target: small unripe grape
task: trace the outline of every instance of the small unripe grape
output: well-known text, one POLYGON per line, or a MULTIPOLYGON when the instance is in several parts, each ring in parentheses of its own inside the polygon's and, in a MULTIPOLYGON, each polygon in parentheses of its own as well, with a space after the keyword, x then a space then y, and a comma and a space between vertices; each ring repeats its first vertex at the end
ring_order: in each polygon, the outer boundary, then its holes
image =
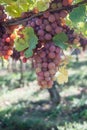
POLYGON ((62 3, 60 1, 57 5, 57 6, 59 9, 62 8, 62 3))
POLYGON ((57 4, 56 3, 52 3, 51 7, 52 9, 56 9, 57 8, 57 4))

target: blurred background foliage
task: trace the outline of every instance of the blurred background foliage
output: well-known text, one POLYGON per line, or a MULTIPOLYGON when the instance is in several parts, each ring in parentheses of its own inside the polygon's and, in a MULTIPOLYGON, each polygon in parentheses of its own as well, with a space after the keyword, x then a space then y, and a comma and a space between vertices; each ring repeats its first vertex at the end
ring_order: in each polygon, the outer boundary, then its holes
POLYGON ((14 130, 18 129, 23 130, 83 130, 87 130, 87 66, 86 68, 87 62, 87 50, 85 53, 81 52, 78 56, 74 56, 73 61, 70 62, 68 66, 69 70, 69 82, 63 85, 57 85, 56 89, 57 89, 60 95, 61 101, 55 105, 51 102, 51 99, 49 91, 47 89, 43 90, 41 90, 37 83, 36 79, 36 75, 35 72, 32 67, 32 63, 30 61, 26 64, 24 64, 19 61, 13 61, 11 58, 8 62, 1 60, 0 61, 0 130, 14 130))

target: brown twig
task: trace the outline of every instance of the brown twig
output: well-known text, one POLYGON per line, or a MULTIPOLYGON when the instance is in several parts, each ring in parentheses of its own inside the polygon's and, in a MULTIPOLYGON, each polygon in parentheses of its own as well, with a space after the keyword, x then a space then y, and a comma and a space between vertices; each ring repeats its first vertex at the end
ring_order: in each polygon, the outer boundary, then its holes
MULTIPOLYGON (((17 25, 23 24, 23 23, 28 21, 36 17, 38 17, 42 15, 43 15, 44 11, 42 12, 41 12, 37 14, 35 14, 31 16, 23 18, 21 17, 16 18, 8 20, 4 22, 3 23, 3 24, 8 26, 17 25)), ((76 8, 81 5, 86 4, 87 4, 87 0, 83 0, 82 2, 77 3, 77 4, 66 7, 62 7, 61 9, 54 9, 52 11, 52 9, 48 11, 51 12, 51 13, 56 11, 57 12, 62 11, 60 10, 65 10, 70 11, 75 8, 76 8)))

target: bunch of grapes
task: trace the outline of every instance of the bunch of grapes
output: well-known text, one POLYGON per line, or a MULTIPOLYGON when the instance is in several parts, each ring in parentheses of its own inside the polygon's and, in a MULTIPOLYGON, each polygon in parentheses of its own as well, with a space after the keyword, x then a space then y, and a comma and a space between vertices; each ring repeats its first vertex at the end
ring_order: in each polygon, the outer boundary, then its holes
MULTIPOLYGON (((27 27, 31 27, 33 28, 35 32, 38 37, 39 41, 36 47, 36 48, 33 53, 32 60, 33 58, 34 67, 36 71, 38 83, 42 88, 48 87, 52 87, 53 83, 53 80, 55 75, 58 70, 58 67, 60 63, 61 59, 61 49, 54 44, 52 40, 55 35, 60 33, 65 32, 68 36, 68 42, 72 43, 73 42, 75 38, 73 32, 74 34, 73 30, 69 30, 67 26, 66 25, 65 19, 68 13, 66 10, 60 10, 60 12, 51 12, 48 10, 60 8, 65 6, 69 6, 72 2, 72 0, 53 0, 50 4, 50 5, 49 9, 40 16, 33 18, 27 22, 27 27), (71 40, 70 35, 70 34, 66 32, 68 31, 73 34, 73 40, 71 40)), ((22 59, 24 63, 26 63, 28 59, 25 57, 24 56, 24 51, 22 51, 21 54, 23 58, 22 59)))
POLYGON ((0 32, 1 33, 0 38, 0 57, 2 57, 7 60, 9 57, 10 56, 13 54, 14 38, 14 35, 7 32, 7 28, 6 30, 3 26, 0 26, 0 31, 2 28, 2 32, 0 32))
POLYGON ((49 11, 45 12, 42 16, 37 18, 33 18, 32 20, 28 22, 27 26, 29 27, 33 27, 35 31, 37 36, 38 36, 39 41, 43 42, 44 41, 52 41, 53 36, 56 34, 63 32, 63 26, 65 25, 65 21, 64 19, 67 15, 67 11, 64 10, 59 13, 50 13, 49 11))
POLYGON ((3 20, 4 22, 7 16, 5 13, 4 8, 1 4, 0 6, 0 57, 3 57, 4 59, 8 59, 11 54, 12 56, 13 51, 14 39, 14 35, 12 34, 11 33, 8 28, 7 28, 3 26, 3 20))
POLYGON ((54 78, 54 76, 58 70, 58 65, 60 64, 61 56, 61 49, 59 47, 55 46, 53 42, 48 42, 43 46, 45 47, 42 47, 39 51, 39 49, 37 50, 33 57, 34 67, 36 71, 38 83, 42 88, 49 87, 49 88, 52 87, 54 78))

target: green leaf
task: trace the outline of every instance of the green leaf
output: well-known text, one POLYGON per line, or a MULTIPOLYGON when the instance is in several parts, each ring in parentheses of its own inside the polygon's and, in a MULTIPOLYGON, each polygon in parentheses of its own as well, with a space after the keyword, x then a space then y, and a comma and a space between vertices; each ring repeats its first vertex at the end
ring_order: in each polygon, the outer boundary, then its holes
POLYGON ((15 42, 15 47, 17 51, 22 51, 26 49, 27 49, 25 52, 25 55, 28 58, 28 57, 31 57, 33 53, 33 49, 35 49, 36 48, 36 45, 38 43, 38 39, 37 36, 34 34, 34 31, 33 28, 30 27, 29 29, 27 26, 21 33, 24 35, 24 39, 21 38, 17 38, 15 42), (28 48, 28 49, 27 48, 28 48))
POLYGON ((16 50, 20 52, 21 51, 29 47, 29 44, 27 42, 26 43, 24 39, 19 39, 18 37, 15 41, 15 46, 16 50))
POLYGON ((56 46, 60 47, 62 49, 67 49, 68 45, 64 43, 68 41, 68 38, 66 34, 62 32, 63 33, 58 34, 53 37, 53 40, 56 46))
POLYGON ((74 9, 73 10, 70 14, 69 17, 72 22, 76 22, 76 23, 81 21, 84 20, 85 17, 86 7, 85 5, 80 5, 80 6, 74 9))
POLYGON ((25 57, 28 58, 32 56, 33 54, 33 50, 32 52, 31 48, 28 48, 24 53, 25 57))
POLYGON ((31 57, 33 54, 33 49, 37 48, 36 47, 37 42, 38 44, 38 39, 36 35, 35 36, 33 28, 29 28, 29 32, 28 30, 27 33, 29 37, 27 40, 28 43, 29 41, 29 48, 24 52, 26 53, 24 53, 26 58, 31 57))

